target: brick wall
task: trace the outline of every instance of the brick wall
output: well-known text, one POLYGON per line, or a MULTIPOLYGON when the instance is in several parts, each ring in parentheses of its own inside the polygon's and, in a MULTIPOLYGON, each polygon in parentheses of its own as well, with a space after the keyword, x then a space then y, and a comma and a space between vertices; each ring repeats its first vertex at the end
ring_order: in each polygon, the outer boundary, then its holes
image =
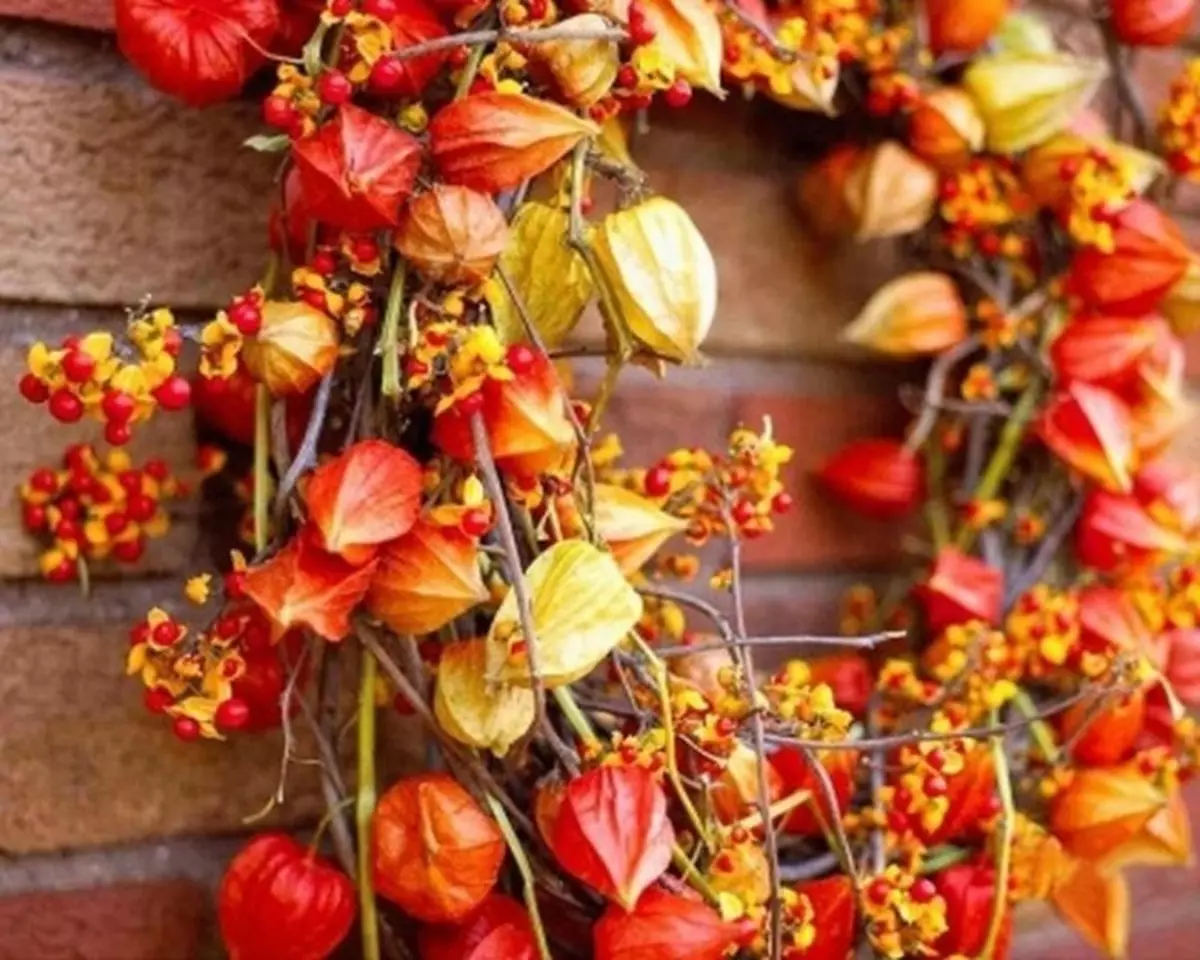
MULTIPOLYGON (((260 806, 274 785, 278 738, 242 738, 233 746, 183 745, 141 711, 137 687, 122 676, 125 630, 164 589, 164 577, 204 565, 207 553, 193 509, 146 561, 143 579, 100 580, 91 600, 34 581, 36 552, 20 531, 13 488, 33 466, 58 456, 67 432, 50 430, 11 391, 31 339, 120 320, 120 307, 146 296, 196 310, 212 308, 260 271, 270 164, 237 146, 257 127, 252 108, 239 104, 195 114, 148 91, 112 48, 110 0, 0 0, 0 386, 0 621, 0 935, 0 960, 186 960, 215 953, 208 891, 246 828, 241 818, 260 806)), ((822 504, 807 476, 813 465, 851 436, 896 429, 902 418, 895 389, 908 370, 868 365, 840 349, 834 334, 895 264, 890 246, 842 252, 804 233, 795 214, 793 187, 806 127, 758 104, 733 103, 662 118, 636 151, 660 190, 685 202, 711 243, 721 272, 721 316, 710 342, 713 365, 673 374, 665 385, 640 372, 629 374, 611 412, 633 458, 652 458, 679 442, 717 443, 736 422, 772 417, 778 434, 797 449, 790 478, 799 502, 778 533, 748 551, 751 627, 763 632, 831 629, 843 587, 886 570, 899 554, 898 536, 822 504)), ((1197 875, 1177 872, 1138 885, 1139 960, 1189 955, 1179 938, 1197 875)), ((190 463, 194 445, 190 422, 165 417, 138 442, 179 464, 190 463)), ((282 824, 310 823, 319 803, 311 779, 298 767, 282 824)), ((1074 957, 1071 936, 1040 926, 1020 957, 1074 957)), ((393 728, 396 744, 413 739, 393 728)))

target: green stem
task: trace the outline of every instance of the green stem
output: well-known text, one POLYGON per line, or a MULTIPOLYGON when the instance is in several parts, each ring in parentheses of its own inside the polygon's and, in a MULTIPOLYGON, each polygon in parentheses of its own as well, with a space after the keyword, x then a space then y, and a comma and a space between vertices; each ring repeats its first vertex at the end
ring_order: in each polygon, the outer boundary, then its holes
POLYGON ((362 662, 358 701, 357 738, 358 766, 357 798, 355 803, 358 853, 358 883, 362 940, 362 953, 364 960, 380 960, 379 926, 375 895, 373 885, 371 824, 376 802, 376 708, 375 699, 376 677, 376 660, 372 653, 364 647, 362 653, 362 662))
POLYGON ((971 849, 950 845, 945 845, 932 849, 928 855, 921 862, 919 873, 923 875, 935 874, 954 865, 964 862, 970 858, 974 853, 971 849))
POLYGON ((926 456, 928 495, 926 506, 926 516, 934 549, 938 551, 950 541, 950 519, 947 511, 944 488, 945 468, 945 454, 939 437, 933 434, 926 443, 926 456))
POLYGON ((676 842, 672 847, 672 861, 681 874, 693 888, 711 904, 715 906, 720 902, 718 896, 709 883, 695 866, 681 847, 676 842))
POLYGON ((255 438, 253 468, 253 503, 254 533, 256 553, 261 556, 267 547, 269 527, 270 479, 269 472, 271 395, 265 384, 259 384, 256 390, 255 423, 255 438))
POLYGON ((382 373, 381 392, 384 397, 394 398, 400 395, 399 334, 399 321, 402 313, 406 275, 406 268, 404 259, 399 259, 393 272, 379 344, 379 349, 382 355, 382 373))
POLYGON ((1061 758, 1061 752, 1049 727, 1044 720, 1038 719, 1039 713, 1028 692, 1023 689, 1018 689, 1012 700, 1014 707, 1026 718, 1030 721, 1029 726, 1032 737, 1042 752, 1047 761, 1053 764, 1057 764, 1061 758))
POLYGON ((554 688, 553 695, 569 725, 580 740, 588 746, 597 746, 601 743, 590 722, 575 700, 568 685, 554 688))
POLYGON ((523 896, 534 932, 539 954, 542 960, 553 960, 541 916, 537 900, 535 879, 528 857, 504 808, 490 793, 486 800, 505 839, 523 882, 523 896))
POLYGON ((467 96, 479 70, 486 48, 487 44, 480 44, 473 47, 457 84, 454 99, 458 100, 467 96))
MULTIPOLYGON (((994 902, 981 960, 990 960, 994 957, 1007 906, 1013 835, 1015 826, 1015 805, 1007 757, 1004 746, 1004 736, 993 736, 991 743, 996 782, 1002 805, 1002 818, 997 836, 995 890, 994 902)), ((994 712, 993 724, 999 719, 994 712)))

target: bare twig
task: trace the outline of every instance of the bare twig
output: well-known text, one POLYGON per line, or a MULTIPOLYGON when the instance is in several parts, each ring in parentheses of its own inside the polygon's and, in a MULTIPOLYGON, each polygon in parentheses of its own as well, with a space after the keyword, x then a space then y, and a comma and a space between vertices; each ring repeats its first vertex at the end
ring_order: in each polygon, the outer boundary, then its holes
POLYGON ((906 443, 907 449, 915 451, 925 444, 937 423, 938 416, 942 409, 941 404, 945 397, 950 373, 956 364, 979 348, 981 339, 975 335, 966 338, 940 355, 933 363, 927 378, 922 412, 910 431, 906 443))
POLYGON ((496 42, 506 42, 514 44, 530 44, 561 40, 607 40, 617 43, 628 38, 627 30, 617 27, 594 30, 588 30, 573 26, 554 25, 549 27, 524 29, 498 28, 459 32, 436 38, 392 52, 389 56, 396 61, 402 61, 441 51, 466 46, 480 46, 496 42))
POLYGON ((277 524, 281 522, 285 515, 287 500, 302 473, 315 464, 317 446, 327 415, 334 378, 334 371, 330 370, 320 382, 300 446, 295 457, 281 481, 275 497, 274 512, 277 524))
POLYGON ((805 645, 846 649, 871 650, 886 642, 902 639, 908 634, 905 630, 891 630, 859 637, 850 637, 806 635, 738 638, 708 642, 657 647, 653 649, 657 656, 664 658, 676 657, 732 647, 737 648, 753 648, 792 647, 805 645))

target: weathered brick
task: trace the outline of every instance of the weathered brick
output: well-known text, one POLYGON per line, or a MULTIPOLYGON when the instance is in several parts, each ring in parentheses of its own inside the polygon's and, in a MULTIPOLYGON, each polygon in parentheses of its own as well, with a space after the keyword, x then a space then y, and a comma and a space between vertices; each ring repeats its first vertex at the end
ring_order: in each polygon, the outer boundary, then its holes
POLYGON ((186 881, 164 881, 156 883, 123 885, 66 892, 34 893, 0 899, 0 960, 194 960, 208 911, 205 892, 199 885, 186 881))
POLYGON ((0 0, 0 17, 28 18, 99 30, 111 29, 114 25, 113 0, 0 0))

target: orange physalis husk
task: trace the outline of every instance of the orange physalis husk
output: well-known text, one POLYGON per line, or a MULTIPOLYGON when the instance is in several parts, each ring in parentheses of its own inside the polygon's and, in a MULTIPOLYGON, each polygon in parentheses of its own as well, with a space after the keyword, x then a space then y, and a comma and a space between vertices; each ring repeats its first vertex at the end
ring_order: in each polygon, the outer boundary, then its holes
POLYGON ((923 607, 931 630, 937 633, 949 626, 973 620, 980 620, 990 624, 996 624, 1000 618, 1004 574, 981 559, 967 555, 954 547, 944 547, 938 554, 928 579, 915 590, 923 607))
POLYGON ((643 0, 641 6, 647 23, 655 32, 655 44, 679 74, 695 86, 719 94, 721 90, 720 77, 723 54, 722 30, 716 10, 701 0, 643 0))
POLYGON ((573 148, 581 139, 598 133, 597 126, 561 107, 541 99, 513 93, 490 92, 473 95, 452 102, 435 115, 429 126, 431 148, 436 166, 445 182, 466 186, 490 194, 513 188, 546 170, 573 148))
MULTIPOLYGON (((983 863, 964 863, 941 871, 933 879, 937 892, 945 900, 947 929, 934 946, 937 957, 963 956, 968 957, 981 956, 987 943, 996 896, 996 879, 994 867, 983 863)), ((992 953, 986 954, 996 960, 1005 960, 1009 955, 1012 936, 1012 911, 1006 908, 992 953)))
POLYGON ((938 176, 934 169, 895 141, 884 141, 857 155, 854 164, 845 179, 845 203, 852 216, 854 237, 860 241, 890 237, 914 232, 924 226, 933 215, 937 200, 938 176))
POLYGON ((553 840, 554 828, 565 793, 566 783, 557 779, 551 779, 538 788, 535 793, 532 813, 535 824, 544 843, 549 846, 553 840))
POLYGON ((422 146, 418 140, 386 119, 352 104, 345 104, 338 109, 334 118, 314 135, 295 143, 292 153, 300 178, 305 206, 310 215, 323 222, 348 231, 362 232, 394 227, 398 224, 401 206, 409 195, 421 163, 422 146))
POLYGON ((1122 873, 1083 859, 1071 858, 1063 867, 1061 876, 1051 891, 1051 901, 1064 920, 1092 946, 1113 958, 1126 958, 1130 926, 1130 898, 1128 884, 1122 873))
POLYGON ((816 232, 824 236, 836 237, 853 234, 857 218, 848 201, 846 184, 852 171, 856 168, 865 151, 860 146, 852 144, 840 144, 803 172, 796 183, 800 209, 816 232))
POLYGON ((669 867, 675 834, 667 815, 666 799, 661 786, 649 771, 639 766, 605 766, 590 770, 567 783, 554 823, 551 849, 563 869, 626 910, 633 910, 645 890, 669 867))
POLYGON ((833 875, 820 879, 802 882, 793 888, 796 893, 807 898, 812 910, 812 921, 815 932, 812 942, 802 953, 803 960, 844 960, 851 955, 855 943, 857 906, 853 882, 846 875, 833 875))
MULTIPOLYGON (((811 793, 812 800, 792 810, 782 826, 786 833, 802 836, 823 836, 825 827, 832 824, 834 813, 826 796, 819 783, 818 775, 803 752, 797 748, 784 746, 771 755, 771 764, 783 780, 782 796, 790 796, 805 790, 811 793)), ((855 750, 833 750, 818 755, 818 761, 828 775, 837 803, 839 817, 845 812, 855 788, 859 757, 855 750)))
MULTIPOLYGON (((725 764, 720 776, 711 786, 709 798, 714 814, 723 823, 731 823, 757 810, 759 759, 757 753, 745 744, 736 743, 725 764)), ((782 796, 783 781, 775 766, 769 762, 766 768, 769 802, 773 803, 782 796)))
POLYGON ((1088 491, 1076 530, 1076 547, 1079 558, 1086 565, 1102 572, 1145 570, 1159 565, 1167 556, 1184 553, 1188 543, 1175 531, 1157 522, 1136 497, 1113 494, 1100 490, 1088 491))
POLYGON ((1135 866, 1191 866, 1195 860, 1189 811, 1178 783, 1166 788, 1166 801, 1164 807, 1152 816, 1132 838, 1112 852, 1106 859, 1106 864, 1116 868, 1135 866))
POLYGON ((1200 705, 1200 629, 1178 629, 1169 631, 1163 637, 1163 643, 1166 653, 1166 663, 1164 674, 1175 694, 1184 704, 1194 707, 1200 705))
POLYGON ((1063 715, 1060 723, 1063 740, 1075 739, 1070 753, 1076 762, 1092 766, 1113 766, 1130 758, 1144 725, 1146 705, 1144 692, 1140 690, 1128 695, 1108 698, 1101 707, 1094 696, 1078 703, 1063 715))
MULTIPOLYGON (((531 476, 561 464, 574 441, 574 433, 566 413, 567 398, 552 361, 539 351, 531 368, 509 380, 485 379, 481 389, 483 397, 482 413, 493 455, 502 469, 517 476, 531 476)), ((433 442, 443 451, 459 460, 474 462, 475 454, 469 419, 456 405, 436 416, 433 431, 433 442)))
POLYGON ((418 932, 418 945, 421 960, 537 960, 538 955, 531 923, 525 908, 509 897, 499 893, 493 893, 482 902, 477 909, 459 923, 452 925, 423 925, 418 932))
POLYGON ((384 546, 379 552, 375 574, 365 600, 365 610, 398 634, 422 634, 434 632, 489 597, 478 566, 478 549, 474 541, 456 529, 419 520, 408 533, 384 546))
POLYGON ((1112 224, 1114 248, 1110 254, 1091 246, 1077 248, 1069 276, 1070 288, 1092 306, 1102 312, 1136 316, 1154 310, 1176 283, 1184 277, 1192 260, 1192 255, 1185 239, 1176 224, 1153 203, 1138 198, 1117 214, 1112 224))
MULTIPOLYGON (((577 107, 587 108, 604 98, 613 85, 620 67, 620 57, 616 41, 594 38, 551 40, 534 45, 532 49, 533 56, 545 63, 566 100, 577 107)), ((600 32, 610 24, 597 13, 583 13, 559 21, 557 26, 584 34, 600 32)))
POLYGON ((298 534, 278 553, 269 559, 246 570, 244 584, 245 593, 258 604, 280 632, 296 627, 306 627, 328 641, 337 642, 350 632, 350 617, 365 595, 374 571, 375 561, 355 566, 320 548, 315 533, 305 530, 298 534))
POLYGON ((265 384, 274 396, 280 397, 305 393, 331 371, 337 360, 340 340, 338 325, 330 316, 306 303, 298 301, 267 301, 262 309, 262 322, 258 335, 246 340, 242 353, 247 367, 255 379, 265 384))
POLYGON ((942 87, 924 97, 910 116, 908 135, 908 145, 916 155, 943 171, 951 171, 961 168, 982 148, 985 136, 984 122, 973 101, 963 90, 955 87, 942 87))
POLYGON ((596 484, 594 510, 596 532, 605 541, 623 573, 630 575, 641 568, 669 538, 686 528, 688 522, 663 511, 645 497, 621 487, 609 484, 596 484))
POLYGON ((1192 261, 1184 274, 1167 293, 1159 308, 1177 334, 1183 336, 1200 329, 1200 261, 1192 261))
POLYGON ((1131 488, 1136 456, 1132 435, 1131 419, 1128 407, 1111 391, 1082 382, 1073 382, 1051 399, 1037 427, 1038 435, 1050 450, 1069 466, 1109 491, 1128 492, 1131 488))
POLYGON ((1050 827, 1068 853, 1095 861, 1101 861, 1110 857, 1144 831, 1156 815, 1168 808, 1170 797, 1168 791, 1134 761, 1120 766, 1077 769, 1068 785, 1054 798, 1050 813, 1050 827))
POLYGON ((1111 0, 1110 15, 1113 29, 1120 42, 1129 46, 1172 47, 1187 35, 1194 19, 1197 0, 1111 0))
POLYGON ((1134 478, 1134 494, 1151 516, 1158 518, 1165 524, 1186 534, 1193 532, 1200 523, 1200 471, 1174 463, 1159 461, 1142 467, 1134 478))
POLYGON ((403 778, 381 795, 372 819, 372 851, 375 891, 415 918, 430 923, 453 923, 464 919, 482 903, 493 890, 507 850, 502 833, 471 796, 453 777, 438 773, 426 773, 403 778))
POLYGON ((1078 594, 1080 641, 1086 651, 1101 653, 1120 651, 1147 656, 1160 667, 1165 657, 1161 644, 1157 643, 1130 595, 1119 588, 1096 584, 1084 588, 1078 594))
POLYGON ((1166 356, 1172 337, 1169 326, 1159 317, 1151 315, 1136 318, 1100 315, 1074 317, 1051 345, 1050 358, 1054 373, 1060 383, 1081 381, 1101 386, 1122 395, 1137 387, 1141 380, 1143 366, 1161 367, 1169 362, 1166 356))
POLYGON ((505 756, 511 746, 524 736, 537 717, 533 691, 528 687, 490 682, 488 678, 486 641, 478 639, 444 644, 438 666, 434 711, 445 732, 454 739, 471 747, 490 750, 498 757, 505 756))
POLYGON ((858 654, 840 654, 816 658, 809 663, 811 679, 814 684, 826 684, 831 688, 836 706, 860 717, 865 711, 874 687, 871 668, 866 658, 858 654))
MULTIPOLYGON (((396 15, 386 22, 397 52, 447 36, 447 31, 433 10, 421 0, 398 0, 396 15)), ((388 88, 388 98, 403 98, 410 99, 419 97, 440 70, 450 53, 448 48, 413 57, 396 58, 394 62, 399 66, 398 79, 388 88)))
POLYGON ((396 248, 428 279, 448 285, 472 285, 480 283, 490 275, 508 240, 508 223, 491 197, 465 187, 438 184, 414 199, 409 205, 394 241, 396 248))
POLYGON ((1132 179, 1131 186, 1138 195, 1144 192, 1165 169, 1165 163, 1157 156, 1102 135, 1091 137, 1075 132, 1063 132, 1028 152, 1021 161, 1021 176, 1026 189, 1037 204, 1060 212, 1071 197, 1072 180, 1063 176, 1064 163, 1081 162, 1098 150, 1129 171, 1132 179))
POLYGON ((927 24, 929 44, 933 54, 952 53, 971 53, 985 45, 995 32, 1009 11, 1009 0, 925 0, 923 7, 927 24))
POLYGON ((360 562, 373 556, 378 545, 395 539, 408 532, 416 521, 420 507, 422 488, 421 468, 405 450, 383 440, 373 439, 356 443, 312 472, 304 488, 304 497, 309 519, 318 532, 323 547, 351 562, 360 562))
POLYGON ((945 798, 949 807, 941 823, 931 831, 918 826, 917 833, 925 844, 931 845, 952 841, 978 832, 981 824, 994 809, 996 780, 994 764, 988 747, 975 745, 967 750, 962 770, 945 778, 947 786, 945 798))
POLYGON ((633 911, 627 912, 615 904, 610 905, 594 928, 595 960, 723 960, 734 948, 747 941, 754 935, 756 925, 746 918, 736 923, 725 922, 716 911, 701 901, 655 888, 647 890, 633 911))
POLYGON ((852 322, 841 333, 842 340, 892 356, 908 358, 938 353, 961 342, 968 333, 967 311, 956 285, 948 275, 933 271, 921 271, 903 275, 888 282, 874 294, 852 322))
POLYGON ((859 513, 882 519, 894 518, 910 513, 920 502, 924 485, 921 463, 918 457, 898 441, 880 438, 853 441, 834 454, 819 468, 818 475, 835 496, 859 513))

